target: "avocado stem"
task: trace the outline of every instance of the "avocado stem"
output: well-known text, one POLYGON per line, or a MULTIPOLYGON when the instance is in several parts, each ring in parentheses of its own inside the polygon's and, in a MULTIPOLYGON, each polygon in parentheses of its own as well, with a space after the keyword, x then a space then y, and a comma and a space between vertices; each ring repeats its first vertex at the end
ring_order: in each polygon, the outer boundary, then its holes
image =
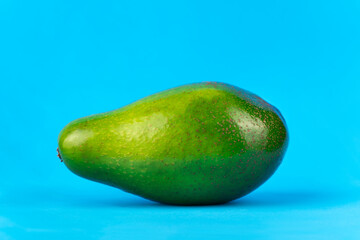
POLYGON ((62 160, 59 150, 59 148, 57 148, 57 152, 59 153, 56 155, 60 158, 61 162, 63 162, 63 158, 62 160))

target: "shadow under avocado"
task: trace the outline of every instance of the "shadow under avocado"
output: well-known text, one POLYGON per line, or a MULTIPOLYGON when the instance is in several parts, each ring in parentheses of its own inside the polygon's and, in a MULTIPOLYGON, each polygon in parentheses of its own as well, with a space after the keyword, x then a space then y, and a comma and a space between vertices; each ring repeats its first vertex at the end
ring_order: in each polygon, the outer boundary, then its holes
POLYGON ((105 191, 101 193, 95 193, 89 190, 68 192, 63 189, 53 189, 46 187, 40 187, 29 189, 15 189, 11 191, 4 192, 2 200, 8 204, 21 205, 63 206, 91 208, 237 208, 241 209, 258 208, 270 208, 275 207, 279 208, 310 209, 318 209, 349 204, 360 201, 360 191, 354 191, 318 190, 276 191, 256 191, 244 197, 225 204, 217 205, 191 206, 186 206, 168 205, 155 202, 138 197, 134 195, 113 191, 105 191))
POLYGON ((305 209, 323 208, 342 205, 357 201, 360 197, 358 196, 342 193, 319 191, 306 191, 282 192, 264 192, 254 193, 239 199, 224 204, 214 205, 203 205, 188 206, 168 205, 155 202, 144 199, 134 196, 128 196, 125 198, 117 198, 117 196, 100 198, 87 198, 84 202, 79 198, 75 205, 80 205, 84 207, 108 207, 131 208, 243 208, 245 209, 250 208, 289 207, 305 209))
POLYGON ((332 192, 318 191, 304 191, 282 192, 264 192, 254 193, 242 198, 229 203, 231 205, 235 205, 247 207, 282 207, 280 206, 287 207, 293 206, 300 207, 307 207, 311 208, 324 207, 333 205, 334 203, 338 203, 342 202, 338 195, 332 192))

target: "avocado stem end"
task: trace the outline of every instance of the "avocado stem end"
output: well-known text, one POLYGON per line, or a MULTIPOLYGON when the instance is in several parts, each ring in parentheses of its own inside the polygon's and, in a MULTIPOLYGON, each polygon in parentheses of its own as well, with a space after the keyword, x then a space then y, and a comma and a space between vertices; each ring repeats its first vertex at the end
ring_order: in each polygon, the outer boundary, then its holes
POLYGON ((57 155, 61 161, 62 162, 63 162, 63 158, 62 160, 59 150, 59 148, 57 148, 57 152, 58 154, 57 155))

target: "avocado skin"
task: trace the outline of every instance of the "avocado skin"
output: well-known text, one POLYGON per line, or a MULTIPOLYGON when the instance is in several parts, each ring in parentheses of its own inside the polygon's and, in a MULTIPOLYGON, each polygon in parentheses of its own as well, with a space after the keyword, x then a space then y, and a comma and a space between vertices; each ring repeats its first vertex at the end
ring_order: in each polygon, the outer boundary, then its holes
POLYGON ((126 106, 113 111, 93 115, 70 122, 61 132, 58 139, 59 153, 63 162, 74 173, 84 178, 112 186, 153 201, 174 205, 201 205, 222 204, 246 195, 261 185, 275 172, 282 160, 289 142, 288 130, 284 119, 277 109, 256 95, 240 88, 220 82, 201 82, 177 87, 146 97, 126 106))

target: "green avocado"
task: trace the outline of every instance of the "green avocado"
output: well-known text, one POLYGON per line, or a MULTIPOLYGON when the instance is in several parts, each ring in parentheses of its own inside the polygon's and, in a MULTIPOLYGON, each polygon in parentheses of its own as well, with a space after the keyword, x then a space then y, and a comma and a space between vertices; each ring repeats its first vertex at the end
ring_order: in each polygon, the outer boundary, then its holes
POLYGON ((115 187, 150 200, 172 205, 199 205, 222 204, 246 195, 262 184, 275 172, 282 160, 289 142, 288 132, 284 118, 277 109, 256 95, 240 88, 220 82, 203 82, 176 87, 144 98, 116 110, 84 117, 71 122, 62 130, 58 138, 59 156, 70 170, 81 177, 115 187))

